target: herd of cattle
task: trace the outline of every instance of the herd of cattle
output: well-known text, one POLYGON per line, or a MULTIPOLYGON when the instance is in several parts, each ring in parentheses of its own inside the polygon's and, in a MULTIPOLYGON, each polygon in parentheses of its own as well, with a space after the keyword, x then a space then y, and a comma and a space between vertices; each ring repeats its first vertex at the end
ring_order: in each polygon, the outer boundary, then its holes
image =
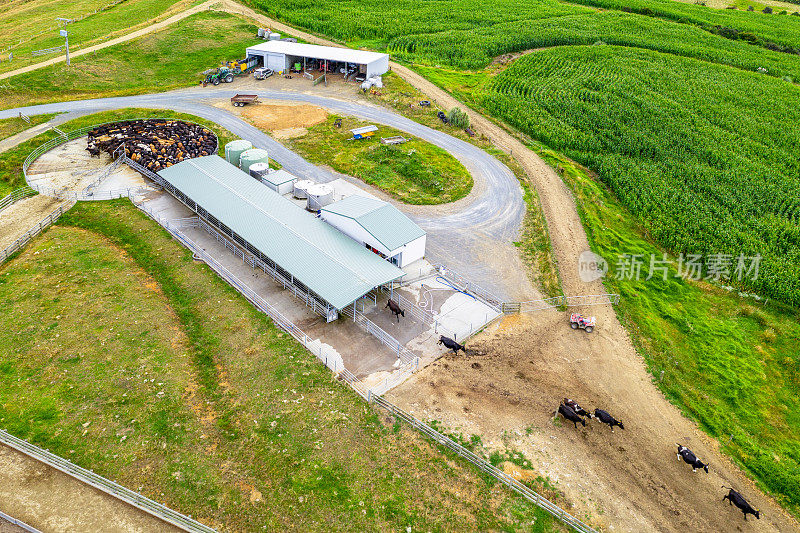
MULTIPOLYGON (((606 411, 598 408, 592 413, 584 409, 574 400, 565 398, 560 404, 555 416, 561 415, 565 420, 572 421, 576 430, 578 422, 586 427, 586 418, 599 420, 602 424, 608 424, 612 431, 615 425, 624 430, 624 425, 606 411)), ((721 486, 730 490, 721 500, 727 499, 730 505, 734 505, 742 511, 745 520, 749 513, 760 519, 760 511, 751 506, 739 492, 730 487, 721 486)), ((700 469, 709 472, 709 464, 703 462, 686 446, 676 443, 677 449, 676 458, 690 465, 695 473, 700 469)))
MULTIPOLYGON (((554 416, 560 415, 566 420, 571 421, 576 429, 578 422, 586 428, 586 419, 596 419, 600 422, 609 426, 613 433, 615 425, 624 430, 624 424, 615 418, 607 411, 597 408, 592 413, 584 409, 574 400, 565 398, 560 404, 554 416)), ((750 513, 760 520, 760 511, 751 506, 741 494, 734 489, 723 485, 722 488, 726 488, 730 491, 723 497, 722 501, 727 499, 730 505, 734 505, 742 511, 745 521, 750 513)), ((677 447, 677 460, 681 460, 690 465, 695 473, 700 469, 709 472, 709 463, 703 463, 688 447, 676 443, 677 447)), ((437 343, 452 351, 455 355, 460 351, 467 353, 465 346, 451 338, 441 335, 437 343)), ((399 317, 406 315, 397 302, 389 299, 384 309, 389 308, 399 321, 399 317)))

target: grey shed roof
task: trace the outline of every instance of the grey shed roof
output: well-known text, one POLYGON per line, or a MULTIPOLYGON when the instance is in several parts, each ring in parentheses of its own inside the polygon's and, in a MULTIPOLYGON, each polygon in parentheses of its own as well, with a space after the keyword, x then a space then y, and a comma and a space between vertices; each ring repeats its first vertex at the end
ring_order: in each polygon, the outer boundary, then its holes
POLYGON ((353 219, 389 250, 395 250, 410 242, 426 234, 423 230, 392 205, 383 201, 358 195, 352 195, 322 208, 321 210, 353 219))
POLYGON ((216 155, 186 160, 160 171, 159 175, 260 251, 333 306, 342 309, 374 288, 403 276, 404 272, 360 245, 325 222, 304 210, 216 155))

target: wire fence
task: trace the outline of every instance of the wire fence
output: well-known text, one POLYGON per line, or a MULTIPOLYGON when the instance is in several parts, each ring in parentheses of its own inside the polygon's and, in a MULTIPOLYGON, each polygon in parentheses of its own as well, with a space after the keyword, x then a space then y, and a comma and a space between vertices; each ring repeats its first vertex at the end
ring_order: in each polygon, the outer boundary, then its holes
POLYGON ((52 212, 26 232, 10 245, 0 252, 0 265, 12 255, 19 250, 33 238, 40 233, 54 222, 65 212, 75 204, 75 200, 70 200, 60 205, 52 212))
POLYGON ((601 305, 615 305, 619 303, 620 294, 603 293, 605 294, 586 295, 580 296, 559 296, 546 299, 536 300, 521 302, 503 302, 502 307, 502 313, 524 313, 540 311, 562 307, 581 307, 601 305))
POLYGON ((388 411, 395 417, 404 421, 438 444, 447 448, 476 466, 482 471, 498 480, 535 505, 546 511, 565 524, 582 533, 598 533, 593 528, 573 516, 516 479, 496 467, 484 459, 418 419, 379 395, 370 394, 367 400, 388 411))
POLYGON ((179 528, 192 533, 216 533, 214 529, 204 525, 189 517, 175 511, 138 493, 124 487, 106 478, 72 463, 68 460, 11 435, 4 430, 0 430, 0 442, 12 448, 99 490, 179 528))

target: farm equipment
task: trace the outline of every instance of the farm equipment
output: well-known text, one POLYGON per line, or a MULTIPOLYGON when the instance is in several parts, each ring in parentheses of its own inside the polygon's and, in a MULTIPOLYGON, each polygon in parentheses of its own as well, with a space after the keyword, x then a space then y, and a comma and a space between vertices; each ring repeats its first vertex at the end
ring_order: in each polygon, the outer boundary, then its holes
POLYGON ((259 103, 258 96, 254 94, 237 94, 231 98, 231 102, 233 106, 237 107, 241 107, 248 104, 252 104, 259 103))
POLYGON ((342 126, 342 120, 341 118, 337 118, 334 122, 334 127, 339 128, 343 127, 342 126))
POLYGON ((234 76, 239 74, 248 72, 255 68, 258 64, 258 57, 253 56, 247 58, 231 61, 222 61, 221 67, 230 69, 234 76))
POLYGON ((577 313, 572 313, 570 316, 570 324, 572 329, 584 329, 587 333, 591 333, 596 325, 596 321, 594 316, 590 317, 585 317, 577 313))
POLYGON ((394 145, 401 144, 407 142, 410 140, 401 136, 390 136, 392 137, 381 138, 380 141, 382 144, 389 145, 394 145))
POLYGON ((230 69, 223 67, 213 69, 205 70, 204 73, 205 77, 203 83, 203 87, 209 84, 218 85, 222 82, 229 83, 233 81, 235 75, 230 69))

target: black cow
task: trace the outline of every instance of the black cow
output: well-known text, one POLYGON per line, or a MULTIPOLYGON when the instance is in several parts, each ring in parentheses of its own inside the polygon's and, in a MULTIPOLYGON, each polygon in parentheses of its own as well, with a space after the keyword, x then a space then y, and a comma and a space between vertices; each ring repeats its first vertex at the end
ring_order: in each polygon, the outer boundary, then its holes
POLYGON ((390 299, 387 302, 385 308, 388 307, 392 313, 396 316, 398 324, 399 322, 399 317, 402 315, 404 318, 404 312, 397 303, 390 299))
POLYGON ((691 450, 686 447, 676 443, 678 449, 677 456, 678 460, 683 459, 683 461, 692 466, 694 472, 696 473, 696 469, 700 468, 704 469, 707 474, 708 472, 708 463, 705 464, 700 461, 691 450))
POLYGON ((727 495, 723 496, 722 501, 728 499, 730 504, 734 505, 742 511, 744 515, 744 519, 746 520, 747 514, 753 514, 758 519, 760 519, 760 511, 752 507, 744 498, 740 493, 732 488, 723 485, 722 488, 729 488, 730 490, 727 495))
POLYGON ((563 402, 566 406, 568 406, 574 410, 577 414, 583 417, 587 417, 592 418, 593 416, 592 414, 581 407, 578 403, 571 399, 565 398, 563 402))
POLYGON ((444 336, 440 336, 440 338, 437 344, 443 345, 447 348, 452 350, 456 355, 460 349, 466 354, 465 346, 460 344, 454 340, 444 336))
POLYGON ((580 416, 569 406, 562 403, 559 406, 557 413, 562 415, 565 419, 573 422, 576 429, 579 421, 585 428, 586 424, 584 419, 580 416))
POLYGON ((624 427, 622 423, 616 419, 606 411, 601 409, 595 409, 594 416, 602 423, 606 424, 610 427, 612 432, 615 425, 619 427, 624 430, 624 427))

